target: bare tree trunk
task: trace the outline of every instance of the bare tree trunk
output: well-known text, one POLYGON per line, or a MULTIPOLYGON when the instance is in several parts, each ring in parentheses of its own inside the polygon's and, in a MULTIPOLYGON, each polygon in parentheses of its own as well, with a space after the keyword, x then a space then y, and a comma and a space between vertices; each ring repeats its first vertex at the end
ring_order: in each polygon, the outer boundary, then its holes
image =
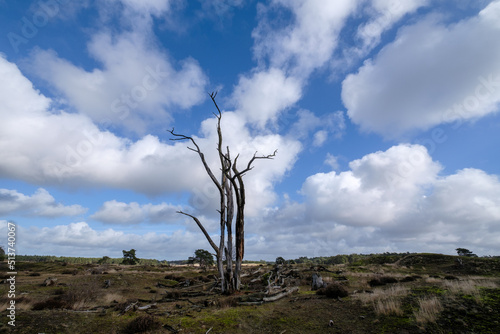
POLYGON ((220 215, 220 241, 218 247, 213 241, 201 222, 195 216, 179 211, 177 212, 192 218, 197 224, 216 253, 217 261, 217 266, 221 281, 221 289, 223 293, 231 293, 240 289, 241 281, 241 268, 244 255, 244 222, 245 190, 243 180, 243 175, 252 169, 252 163, 257 159, 272 159, 276 154, 276 150, 272 155, 262 156, 256 156, 256 152, 252 157, 243 171, 239 172, 236 166, 239 155, 235 157, 234 161, 231 159, 229 146, 225 154, 222 150, 222 145, 223 139, 221 127, 221 122, 222 114, 215 100, 216 92, 209 95, 218 111, 218 114, 214 114, 217 118, 217 130, 218 138, 217 147, 221 169, 221 177, 220 181, 216 178, 205 159, 204 155, 201 151, 195 140, 191 137, 180 134, 175 134, 173 128, 170 132, 175 138, 170 140, 190 140, 195 148, 187 147, 198 154, 207 173, 219 191, 220 199, 220 208, 218 211, 220 215), (235 249, 233 249, 233 230, 234 206, 234 197, 236 201, 235 238, 235 249), (235 254, 235 262, 233 265, 233 254, 235 254), (226 264, 224 267, 224 254, 226 259, 226 264), (225 238, 227 231, 227 242, 225 238))

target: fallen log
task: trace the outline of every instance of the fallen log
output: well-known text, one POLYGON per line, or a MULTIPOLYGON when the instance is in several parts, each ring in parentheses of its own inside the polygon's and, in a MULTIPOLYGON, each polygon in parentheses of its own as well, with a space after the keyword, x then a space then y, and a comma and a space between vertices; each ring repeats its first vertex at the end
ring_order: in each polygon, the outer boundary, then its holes
POLYGON ((146 310, 152 307, 157 305, 157 303, 152 303, 154 304, 144 305, 146 306, 137 307, 137 310, 146 310))
POLYGON ((265 302, 273 302, 278 300, 295 292, 299 290, 299 288, 297 287, 293 287, 289 289, 283 292, 282 292, 270 297, 264 297, 263 300, 265 302))
POLYGON ((137 306, 138 301, 134 303, 132 303, 125 308, 121 314, 123 314, 129 311, 130 309, 135 308, 136 304, 137 306))

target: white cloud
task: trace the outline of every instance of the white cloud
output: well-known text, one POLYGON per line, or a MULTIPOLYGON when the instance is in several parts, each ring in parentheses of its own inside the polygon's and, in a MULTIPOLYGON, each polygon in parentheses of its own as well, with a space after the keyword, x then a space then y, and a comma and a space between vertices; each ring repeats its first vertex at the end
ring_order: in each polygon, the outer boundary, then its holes
MULTIPOLYGON (((281 255, 290 257, 382 252, 434 252, 453 254, 456 247, 465 247, 481 255, 495 255, 499 252, 498 240, 500 236, 500 182, 497 176, 475 169, 465 169, 451 175, 442 177, 437 174, 440 169, 439 164, 429 159, 424 148, 417 145, 399 145, 382 152, 377 152, 350 163, 351 170, 340 173, 316 174, 306 180, 302 189, 307 201, 303 203, 286 201, 283 206, 270 209, 260 209, 260 215, 247 218, 246 239, 246 259, 271 259, 281 255), (400 177, 396 183, 392 177, 384 178, 387 168, 400 177), (421 162, 416 164, 416 156, 422 156, 421 162)), ((186 218, 191 227, 187 232, 162 233, 160 223, 156 233, 138 234, 129 234, 111 229, 99 231, 82 222, 48 228, 19 226, 19 249, 28 254, 46 253, 49 246, 52 254, 82 256, 121 256, 121 249, 136 248, 141 257, 176 259, 186 258, 196 249, 210 247, 193 222, 186 218)), ((203 221, 207 221, 216 239, 217 223, 200 216, 203 221)), ((156 206, 142 205, 139 211, 151 213, 156 206)), ((0 233, 5 232, 6 221, 0 221, 0 233)))
POLYGON ((379 44, 383 33, 392 28, 394 24, 402 19, 405 15, 410 14, 422 7, 428 5, 429 0, 410 0, 406 1, 388 0, 375 0, 367 3, 363 10, 369 17, 366 23, 359 25, 356 36, 360 41, 360 45, 349 48, 343 51, 345 57, 344 62, 350 63, 363 57, 377 45, 379 44))
POLYGON ((497 111, 500 100, 500 41, 496 37, 500 32, 500 2, 496 1, 491 3, 476 16, 448 26, 441 23, 434 17, 430 17, 414 25, 401 29, 395 41, 383 48, 376 58, 365 62, 356 74, 349 75, 343 82, 342 98, 352 121, 360 125, 363 130, 376 132, 388 137, 396 137, 413 130, 424 130, 441 123, 474 119, 497 111))
POLYGON ((5 215, 19 214, 27 216, 55 217, 68 216, 76 216, 84 213, 88 210, 79 205, 72 205, 66 206, 61 203, 57 203, 54 198, 49 192, 42 188, 39 188, 31 197, 18 192, 16 190, 0 189, 0 215, 7 216, 5 215))
MULTIPOLYGON (((166 143, 151 135, 147 135, 135 142, 98 129, 86 116, 58 111, 48 111, 49 100, 37 93, 28 81, 14 65, 0 57, 0 70, 10 75, 0 77, 0 90, 6 99, 1 100, 4 105, 0 112, 3 121, 0 125, 0 148, 4 157, 0 162, 0 176, 23 180, 30 183, 70 187, 85 187, 100 186, 131 190, 150 195, 156 195, 172 192, 187 191, 193 195, 191 204, 198 210, 214 212, 218 206, 217 197, 211 190, 211 182, 196 154, 186 148, 190 144, 184 142, 166 143)), ((233 157, 240 153, 240 168, 256 152, 266 155, 278 148, 278 156, 271 162, 256 161, 256 167, 247 178, 249 204, 249 213, 257 212, 259 207, 270 205, 276 198, 273 186, 293 165, 302 147, 296 139, 273 134, 254 136, 250 134, 241 115, 227 111, 223 117, 224 145, 230 145, 233 157)), ((218 159, 214 144, 217 140, 215 118, 202 122, 203 138, 195 137, 215 172, 219 170, 217 164, 218 159)))
MULTIPOLYGON (((272 245, 269 254, 296 254, 300 256, 320 256, 347 253, 365 253, 395 251, 439 252, 453 254, 456 247, 470 248, 480 254, 491 255, 499 253, 498 240, 500 236, 500 182, 497 176, 475 169, 465 169, 448 176, 439 176, 441 165, 432 160, 424 147, 417 145, 405 145, 401 144, 382 152, 372 153, 350 163, 350 170, 343 172, 318 173, 307 178, 302 187, 302 192, 305 197, 305 203, 287 202, 281 207, 271 210, 257 221, 249 225, 249 234, 253 235, 255 244, 267 249, 265 245, 272 245), (293 238, 293 248, 286 243, 293 238)), ((253 252, 259 251, 254 247, 253 252)))
POLYGON ((328 165, 334 170, 338 170, 340 167, 339 160, 338 162, 339 158, 338 156, 335 156, 329 153, 328 152, 324 162, 324 163, 328 165))
POLYGON ((307 139, 311 132, 314 132, 313 141, 313 146, 322 146, 326 141, 329 136, 339 139, 344 134, 345 124, 344 113, 340 111, 330 113, 326 113, 320 116, 317 116, 309 110, 300 109, 297 113, 298 118, 289 131, 289 135, 301 140, 307 139))
POLYGON ((254 52, 258 60, 262 62, 267 58, 271 67, 281 68, 287 73, 300 78, 306 78, 316 69, 324 65, 330 58, 338 42, 338 36, 348 17, 356 10, 357 2, 348 0, 329 2, 318 0, 307 0, 287 1, 275 0, 267 7, 259 5, 260 19, 258 27, 254 30, 253 35, 256 41, 254 48, 254 52), (293 16, 291 25, 276 28, 275 15, 265 16, 274 11, 281 12, 292 11, 293 16))
POLYGON ((107 32, 102 32, 93 36, 88 46, 89 52, 103 67, 88 71, 60 58, 52 51, 37 50, 33 53, 31 69, 38 75, 47 81, 63 94, 67 100, 77 111, 90 117, 94 122, 122 127, 143 134, 151 126, 159 123, 168 124, 174 112, 180 108, 187 109, 202 102, 205 98, 205 87, 208 80, 195 60, 189 58, 179 62, 173 61, 142 33, 130 32, 115 36, 107 32))
POLYGON ((313 139, 313 146, 317 147, 321 146, 325 143, 328 138, 328 132, 324 130, 320 130, 315 133, 313 139))
POLYGON ((497 176, 489 175, 482 170, 474 169, 465 169, 459 171, 455 174, 443 178, 436 182, 432 193, 427 200, 431 216, 433 220, 451 225, 463 225, 473 230, 482 226, 500 222, 500 182, 497 176))
POLYGON ((180 206, 177 206, 165 203, 155 205, 153 204, 149 204, 141 205, 135 202, 125 203, 114 200, 105 202, 99 210, 90 217, 91 218, 105 223, 116 224, 134 224, 150 222, 157 223, 168 223, 179 219, 177 211, 181 210, 180 206))
POLYGON ((275 122, 280 113, 298 101, 301 97, 301 82, 292 77, 287 77, 280 69, 272 68, 267 71, 263 71, 254 73, 249 77, 241 76, 238 84, 235 88, 232 97, 233 102, 240 113, 245 116, 248 122, 256 124, 261 128, 264 128, 268 121, 275 122))
MULTIPOLYGON (((228 145, 231 150, 231 157, 235 158, 238 153, 238 170, 244 169, 253 155, 257 152, 257 156, 266 156, 277 150, 276 156, 271 160, 256 160, 253 165, 254 169, 250 171, 244 179, 248 199, 246 209, 246 215, 251 216, 260 215, 263 209, 274 202, 277 198, 273 186, 275 182, 279 182, 286 172, 291 170, 302 148, 301 143, 296 138, 286 137, 274 134, 267 134, 252 136, 241 115, 235 112, 224 112, 221 126, 223 133, 224 147, 228 145)), ((216 127, 215 118, 205 120, 202 124, 202 132, 206 138, 213 138, 202 143, 202 147, 211 161, 218 161, 217 152, 211 148, 216 140, 216 127)), ((209 198, 213 203, 210 207, 218 207, 218 195, 211 196, 209 191, 203 191, 205 200, 209 198)), ((220 169, 215 164, 212 171, 220 169)))
POLYGON ((356 1, 345 1, 327 2, 315 0, 311 1, 281 1, 277 0, 266 6, 259 4, 259 24, 252 34, 255 40, 254 49, 254 54, 260 64, 249 75, 241 77, 232 95, 232 100, 238 111, 245 115, 248 121, 262 129, 270 122, 275 122, 280 113, 295 104, 302 96, 302 90, 308 78, 313 71, 325 65, 330 58, 337 44, 339 34, 347 18, 356 8, 356 1), (290 11, 294 14, 290 26, 276 28, 274 22, 276 15, 267 15, 276 11, 282 13, 290 11))
MULTIPOLYGON (((113 229, 99 230, 94 229, 85 222, 78 222, 65 225, 60 225, 50 228, 26 227, 21 224, 17 225, 17 249, 24 254, 33 254, 42 255, 47 254, 59 256, 73 256, 96 257, 108 256, 113 257, 122 257, 122 250, 136 249, 138 258, 177 259, 186 259, 193 254, 195 250, 200 248, 209 249, 209 244, 200 233, 196 233, 177 231, 169 234, 163 233, 151 233, 141 234, 127 233, 113 229)), ((7 232, 7 221, 0 221, 0 231, 4 236, 7 232)))
POLYGON ((421 197, 426 186, 431 185, 440 169, 439 164, 433 162, 424 147, 415 145, 398 145, 384 152, 376 152, 354 161, 349 164, 351 170, 339 173, 333 171, 329 173, 319 173, 307 178, 301 191, 306 196, 312 218, 316 220, 331 221, 345 225, 360 226, 378 226, 391 225, 397 223, 399 219, 410 212, 418 209, 419 197, 421 197))

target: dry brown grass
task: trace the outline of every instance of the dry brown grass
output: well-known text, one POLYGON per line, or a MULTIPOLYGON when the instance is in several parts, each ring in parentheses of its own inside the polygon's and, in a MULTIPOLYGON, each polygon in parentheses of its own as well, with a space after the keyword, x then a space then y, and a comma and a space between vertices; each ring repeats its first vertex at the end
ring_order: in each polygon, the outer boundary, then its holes
POLYGON ((387 298, 378 300, 374 305, 375 312, 380 315, 380 314, 385 315, 392 315, 390 314, 399 315, 403 315, 403 311, 401 307, 401 301, 395 297, 389 297, 387 298))
POLYGON ((100 294, 101 286, 100 281, 94 278, 88 280, 79 282, 73 282, 68 285, 68 289, 65 295, 63 296, 64 300, 71 309, 75 310, 79 310, 87 308, 94 306, 95 302, 100 294))
POLYGON ((439 315, 443 311, 443 307, 440 301, 437 297, 430 297, 426 298, 420 299, 418 301, 419 307, 419 311, 414 311, 414 315, 417 323, 422 324, 429 323, 434 323, 439 315))
POLYGON ((376 304, 379 300, 383 300, 393 298, 401 298, 409 294, 410 291, 408 287, 401 285, 396 285, 390 287, 386 289, 382 288, 377 288, 373 290, 373 293, 360 293, 355 295, 355 298, 361 301, 361 303, 365 306, 369 304, 376 304))
POLYGON ((427 283, 434 284, 443 282, 442 281, 442 279, 433 277, 431 277, 428 276, 424 278, 424 281, 427 283))
POLYGON ((126 301, 126 299, 122 294, 115 292, 111 293, 107 293, 102 297, 102 301, 107 304, 113 303, 114 302, 121 303, 125 301, 126 301))
POLYGON ((472 296, 477 303, 480 304, 482 303, 480 291, 480 288, 497 288, 498 284, 494 280, 482 277, 471 277, 465 280, 453 281, 445 281, 443 284, 444 288, 448 290, 450 294, 455 295, 460 295, 460 294, 472 296))
POLYGON ((372 305, 374 309, 377 314, 387 315, 391 314, 398 315, 402 315, 403 311, 401 307, 401 300, 404 296, 408 295, 410 291, 408 287, 401 285, 396 285, 385 289, 381 288, 377 288, 373 290, 373 293, 364 293, 356 294, 355 298, 361 301, 364 306, 372 305))

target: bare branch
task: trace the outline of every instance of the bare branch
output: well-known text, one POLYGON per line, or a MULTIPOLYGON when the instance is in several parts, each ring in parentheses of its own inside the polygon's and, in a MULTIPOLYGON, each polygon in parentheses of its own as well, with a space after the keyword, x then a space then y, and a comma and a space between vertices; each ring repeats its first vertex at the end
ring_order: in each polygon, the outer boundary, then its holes
POLYGON ((209 94, 214 104, 218 111, 220 117, 221 113, 222 115, 220 108, 219 109, 217 102, 216 104, 215 97, 216 97, 218 92, 216 91, 214 92, 213 92, 209 94))
POLYGON ((182 211, 178 211, 176 212, 190 217, 197 223, 197 224, 204 234, 206 238, 210 244, 217 254, 219 254, 219 249, 213 241, 212 239, 202 224, 197 217, 194 216, 186 213, 182 211))
POLYGON ((233 165, 233 170, 235 173, 232 178, 235 178, 241 176, 247 172, 253 169, 252 163, 256 160, 259 159, 272 159, 276 156, 277 150, 277 148, 272 154, 264 156, 257 156, 257 152, 255 152, 253 156, 249 161, 246 168, 240 172, 236 172, 236 163, 238 156, 236 157, 234 162, 233 165))
POLYGON ((196 152, 199 156, 204 166, 207 173, 210 177, 219 190, 219 192, 222 196, 224 190, 223 189, 223 188, 211 170, 206 161, 204 155, 196 142, 192 137, 180 134, 175 133, 173 129, 168 131, 174 136, 179 138, 171 138, 171 140, 190 140, 192 143, 196 148, 196 149, 188 147, 189 150, 196 152))

